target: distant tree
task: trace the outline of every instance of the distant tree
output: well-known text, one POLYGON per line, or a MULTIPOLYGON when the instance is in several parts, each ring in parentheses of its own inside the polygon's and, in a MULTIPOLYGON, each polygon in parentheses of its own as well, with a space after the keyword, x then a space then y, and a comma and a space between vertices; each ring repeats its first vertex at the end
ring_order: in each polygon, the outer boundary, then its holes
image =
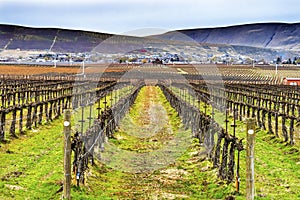
POLYGON ((282 62, 282 58, 281 57, 277 57, 276 63, 279 64, 282 62))
POLYGON ((293 64, 298 65, 296 64, 300 64, 300 57, 294 57, 294 59, 293 64))
POLYGON ((161 60, 157 58, 153 61, 152 60, 152 64, 155 65, 159 65, 163 64, 162 60, 161 60))
POLYGON ((293 62, 294 65, 298 64, 296 63, 297 57, 294 57, 293 62))

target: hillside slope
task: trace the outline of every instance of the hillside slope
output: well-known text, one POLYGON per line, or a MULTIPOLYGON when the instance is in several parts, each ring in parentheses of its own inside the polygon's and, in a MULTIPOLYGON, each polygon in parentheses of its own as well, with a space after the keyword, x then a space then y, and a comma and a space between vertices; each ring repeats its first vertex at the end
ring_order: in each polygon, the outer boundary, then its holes
POLYGON ((32 28, 19 26, 9 25, 0 25, 0 49, 10 49, 33 50, 50 50, 60 52, 85 52, 90 51, 101 42, 106 39, 112 36, 111 34, 100 33, 83 31, 51 28, 32 28))
POLYGON ((191 29, 185 30, 181 30, 168 32, 164 34, 155 36, 158 38, 170 40, 181 40, 185 37, 177 37, 179 36, 178 32, 186 35, 190 38, 200 43, 221 44, 225 44, 246 46, 266 48, 273 48, 289 50, 293 50, 300 51, 300 23, 289 24, 283 23, 261 23, 259 24, 253 24, 233 26, 228 27, 212 28, 191 29))

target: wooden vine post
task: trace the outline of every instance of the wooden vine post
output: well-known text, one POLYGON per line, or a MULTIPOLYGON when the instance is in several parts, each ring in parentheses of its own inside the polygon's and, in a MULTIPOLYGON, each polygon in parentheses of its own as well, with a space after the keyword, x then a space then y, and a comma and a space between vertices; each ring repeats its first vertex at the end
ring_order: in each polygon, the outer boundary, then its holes
POLYGON ((255 123, 256 123, 254 118, 250 118, 246 120, 247 128, 247 143, 246 147, 247 151, 246 158, 246 199, 249 200, 253 200, 254 198, 254 155, 254 151, 255 131, 255 123))
POLYGON ((70 190, 71 190, 70 185, 71 187, 71 110, 67 109, 64 112, 64 175, 63 194, 63 198, 67 199, 71 199, 70 190))

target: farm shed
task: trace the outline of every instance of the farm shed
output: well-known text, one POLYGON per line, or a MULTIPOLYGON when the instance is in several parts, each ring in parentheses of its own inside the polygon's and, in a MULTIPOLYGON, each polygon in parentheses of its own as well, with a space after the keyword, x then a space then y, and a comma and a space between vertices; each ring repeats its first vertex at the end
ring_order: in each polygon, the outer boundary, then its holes
POLYGON ((283 84, 286 85, 300 85, 300 78, 284 78, 283 80, 283 84))

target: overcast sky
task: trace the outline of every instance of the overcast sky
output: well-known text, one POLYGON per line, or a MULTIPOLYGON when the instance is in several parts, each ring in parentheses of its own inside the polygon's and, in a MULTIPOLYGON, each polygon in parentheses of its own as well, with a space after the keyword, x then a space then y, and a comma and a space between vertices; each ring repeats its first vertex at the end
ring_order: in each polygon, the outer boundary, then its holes
MULTIPOLYGON (((300 22, 300 4, 299 0, 45 0, 0 0, 0 23, 5 24, 12 24, 37 27, 54 27, 96 31, 101 32, 122 34, 140 29, 150 28, 157 28, 163 30, 175 30, 180 29, 225 26, 248 23, 267 22, 300 22)), ((142 34, 146 34, 150 31, 148 29, 142 34)))

